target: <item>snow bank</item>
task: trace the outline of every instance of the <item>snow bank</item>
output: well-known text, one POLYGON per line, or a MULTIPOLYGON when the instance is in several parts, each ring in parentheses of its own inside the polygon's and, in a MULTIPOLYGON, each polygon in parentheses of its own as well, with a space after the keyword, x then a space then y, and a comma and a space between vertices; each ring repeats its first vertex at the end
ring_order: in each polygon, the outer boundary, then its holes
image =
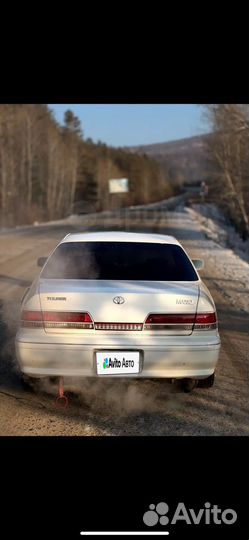
POLYGON ((208 239, 211 239, 221 245, 221 246, 230 248, 243 259, 249 262, 249 240, 243 241, 232 225, 228 223, 226 218, 216 204, 193 204, 187 211, 201 224, 201 229, 205 234, 208 239))
MULTIPOLYGON (((228 224, 225 219, 215 205, 195 205, 194 208, 185 207, 185 211, 188 217, 187 220, 182 217, 182 224, 189 230, 195 231, 200 234, 200 238, 191 240, 191 233, 188 244, 194 255, 204 259, 207 276, 207 280, 211 279, 219 291, 229 302, 237 310, 241 310, 245 312, 249 312, 249 257, 248 242, 243 242, 237 234, 232 226, 228 224), (191 228, 188 222, 189 219, 191 223, 191 228)), ((210 283, 207 281, 207 287, 210 283)))

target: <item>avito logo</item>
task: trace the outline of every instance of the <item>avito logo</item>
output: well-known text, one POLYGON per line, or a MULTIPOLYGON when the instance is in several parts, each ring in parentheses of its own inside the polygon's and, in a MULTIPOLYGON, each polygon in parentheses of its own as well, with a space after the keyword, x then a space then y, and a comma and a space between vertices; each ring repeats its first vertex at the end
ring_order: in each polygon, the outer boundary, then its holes
POLYGON ((109 359, 107 358, 105 358, 103 362, 103 367, 104 369, 109 368, 109 359))
POLYGON ((165 526, 169 524, 174 526, 178 521, 183 521, 188 525, 197 525, 201 523, 205 523, 205 525, 215 524, 220 525, 220 524, 233 525, 237 519, 237 515, 236 511, 230 508, 223 510, 216 505, 212 505, 208 502, 205 503, 203 508, 196 510, 192 508, 187 508, 183 502, 180 502, 174 510, 172 518, 168 517, 169 508, 168 504, 164 502, 161 502, 156 505, 154 504, 149 504, 149 510, 144 513, 143 517, 143 521, 147 526, 152 527, 158 524, 165 526))

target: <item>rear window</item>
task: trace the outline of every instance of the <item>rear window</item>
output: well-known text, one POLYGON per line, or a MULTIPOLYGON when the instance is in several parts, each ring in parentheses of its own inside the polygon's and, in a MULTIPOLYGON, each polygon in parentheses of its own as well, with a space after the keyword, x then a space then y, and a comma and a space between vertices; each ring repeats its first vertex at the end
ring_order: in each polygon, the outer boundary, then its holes
POLYGON ((122 242, 70 242, 59 245, 49 260, 42 272, 42 277, 51 279, 84 279, 123 280, 162 281, 196 281, 198 277, 190 261, 181 247, 177 245, 152 243, 122 242))

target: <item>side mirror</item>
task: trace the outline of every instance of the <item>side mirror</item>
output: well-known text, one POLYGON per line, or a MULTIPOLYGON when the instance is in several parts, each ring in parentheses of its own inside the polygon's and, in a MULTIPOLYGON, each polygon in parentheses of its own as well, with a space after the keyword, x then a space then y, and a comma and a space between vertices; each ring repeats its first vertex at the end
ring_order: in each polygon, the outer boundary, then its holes
POLYGON ((43 267, 47 260, 47 257, 39 257, 37 260, 37 264, 39 267, 43 267))
POLYGON ((204 268, 204 261, 201 259, 192 259, 192 262, 197 270, 200 270, 204 268))

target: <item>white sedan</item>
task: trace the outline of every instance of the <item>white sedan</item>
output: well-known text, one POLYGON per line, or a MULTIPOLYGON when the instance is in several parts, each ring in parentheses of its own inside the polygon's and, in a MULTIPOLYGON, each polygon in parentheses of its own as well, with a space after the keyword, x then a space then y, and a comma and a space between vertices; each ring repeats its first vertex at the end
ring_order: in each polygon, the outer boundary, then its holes
POLYGON ((134 377, 182 379, 184 389, 189 392, 197 383, 209 387, 213 385, 215 368, 218 360, 220 345, 215 305, 210 293, 196 270, 202 266, 202 260, 191 261, 180 243, 173 237, 164 235, 122 232, 91 232, 67 235, 47 259, 39 258, 38 263, 43 269, 27 292, 22 302, 20 326, 16 338, 16 352, 21 370, 26 378, 61 377, 134 377))

